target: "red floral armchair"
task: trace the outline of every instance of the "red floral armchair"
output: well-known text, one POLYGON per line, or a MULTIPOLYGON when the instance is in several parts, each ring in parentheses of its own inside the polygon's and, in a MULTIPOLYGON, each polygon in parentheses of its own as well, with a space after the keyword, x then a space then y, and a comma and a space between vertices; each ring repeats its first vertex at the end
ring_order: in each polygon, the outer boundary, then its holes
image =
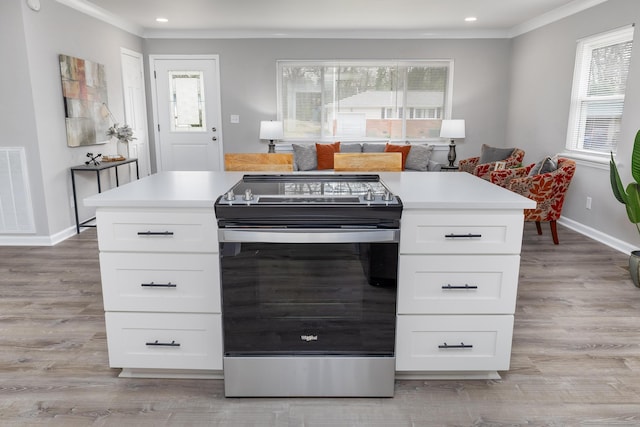
MULTIPOLYGON (((458 170, 470 173, 486 180, 490 180, 490 172, 494 170, 496 162, 479 164, 480 156, 464 159, 459 161, 459 166, 458 170)), ((506 169, 516 168, 521 165, 525 155, 524 151, 518 148, 516 148, 510 156, 502 161, 506 163, 506 169)))
POLYGON ((558 158, 556 171, 554 171, 532 176, 528 176, 529 171, 533 168, 534 164, 525 167, 508 170, 494 171, 490 173, 491 182, 501 186, 537 202, 537 209, 524 209, 525 221, 535 221, 538 234, 542 234, 541 222, 549 222, 554 244, 559 244, 557 232, 556 220, 560 218, 566 192, 574 175, 576 167, 575 161, 565 158, 558 158))

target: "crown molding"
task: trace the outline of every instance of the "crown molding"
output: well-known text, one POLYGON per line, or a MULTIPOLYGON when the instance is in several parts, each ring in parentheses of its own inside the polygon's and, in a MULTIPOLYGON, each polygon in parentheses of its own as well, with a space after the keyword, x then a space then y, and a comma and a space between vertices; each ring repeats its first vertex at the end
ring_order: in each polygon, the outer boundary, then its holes
POLYGON ((609 0, 574 0, 574 1, 539 16, 516 26, 512 27, 509 33, 508 37, 513 38, 570 16, 605 2, 609 0))
POLYGON ((278 32, 271 30, 248 30, 241 30, 148 30, 144 31, 143 37, 149 39, 161 39, 165 38, 176 39, 484 39, 509 38, 508 32, 503 30, 466 31, 437 31, 403 30, 399 31, 387 30, 362 30, 340 31, 304 31, 299 30, 278 32))
POLYGON ((144 32, 143 28, 124 19, 116 15, 85 0, 55 0, 59 3, 74 9, 80 12, 93 17, 137 36, 143 37, 144 32))

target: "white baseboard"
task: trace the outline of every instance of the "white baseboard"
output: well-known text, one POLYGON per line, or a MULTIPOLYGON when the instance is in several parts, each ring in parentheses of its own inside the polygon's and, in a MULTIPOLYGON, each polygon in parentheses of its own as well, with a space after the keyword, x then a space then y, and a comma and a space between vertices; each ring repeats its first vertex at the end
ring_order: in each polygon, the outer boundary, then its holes
POLYGON ((0 246, 53 246, 76 234, 76 228, 75 225, 52 235, 48 236, 18 235, 0 235, 0 246))
POLYGON ((608 246, 623 253, 628 254, 635 250, 639 248, 614 237, 601 232, 595 229, 570 219, 562 217, 558 221, 558 223, 570 229, 608 246))

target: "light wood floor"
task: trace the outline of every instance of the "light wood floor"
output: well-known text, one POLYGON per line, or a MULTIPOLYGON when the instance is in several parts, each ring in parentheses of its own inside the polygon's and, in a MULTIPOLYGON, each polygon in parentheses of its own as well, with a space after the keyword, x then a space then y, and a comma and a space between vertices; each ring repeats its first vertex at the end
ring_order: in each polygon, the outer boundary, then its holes
POLYGON ((0 425, 107 426, 527 426, 640 426, 640 291, 631 284, 626 267, 628 257, 559 226, 560 246, 553 246, 547 227, 543 236, 537 236, 533 224, 527 223, 525 229, 511 368, 499 381, 397 381, 395 397, 387 399, 271 399, 226 399, 221 380, 161 380, 116 378, 119 372, 108 368, 95 230, 89 230, 54 247, 0 247, 0 425))

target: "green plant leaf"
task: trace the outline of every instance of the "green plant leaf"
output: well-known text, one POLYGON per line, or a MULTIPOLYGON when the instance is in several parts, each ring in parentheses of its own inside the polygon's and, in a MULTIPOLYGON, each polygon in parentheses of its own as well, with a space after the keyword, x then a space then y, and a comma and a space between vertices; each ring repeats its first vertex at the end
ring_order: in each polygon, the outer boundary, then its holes
POLYGON ((632 150, 631 168, 632 176, 636 182, 640 182, 640 129, 636 135, 634 142, 633 151, 632 150))
POLYGON ((616 165, 613 158, 613 154, 611 152, 610 169, 610 178, 612 190, 616 199, 621 203, 627 205, 627 195, 624 190, 616 165))
POLYGON ((636 224, 640 223, 640 184, 636 183, 630 183, 627 187, 627 199, 626 208, 629 219, 632 223, 636 224))

